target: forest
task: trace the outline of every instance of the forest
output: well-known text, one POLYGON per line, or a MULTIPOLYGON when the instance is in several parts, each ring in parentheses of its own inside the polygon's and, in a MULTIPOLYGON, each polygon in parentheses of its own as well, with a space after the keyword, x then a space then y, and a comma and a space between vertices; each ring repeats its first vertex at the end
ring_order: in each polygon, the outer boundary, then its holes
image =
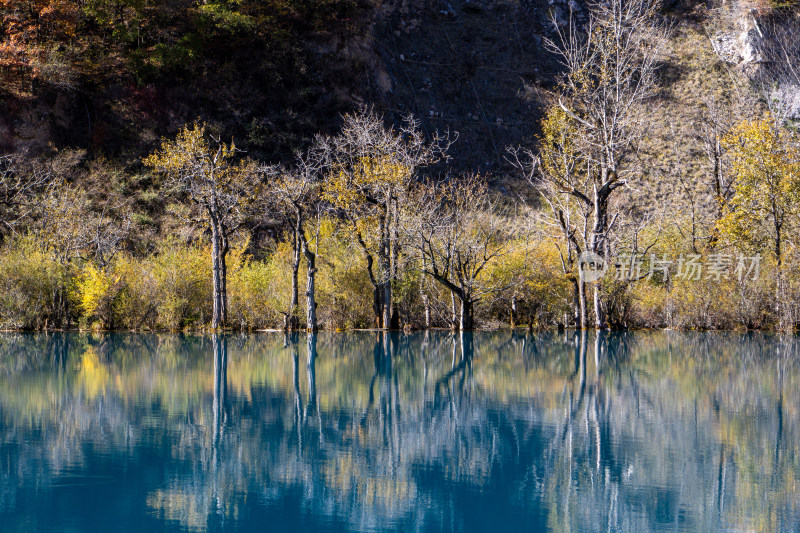
POLYGON ((19 330, 83 329, 148 331, 219 330, 471 329, 508 327, 602 329, 644 328, 796 330, 800 322, 800 251, 794 237, 800 224, 800 139, 796 130, 799 43, 795 2, 743 1, 747 9, 745 35, 760 33, 751 66, 733 67, 720 58, 721 50, 693 42, 699 29, 738 16, 697 3, 620 0, 578 2, 567 11, 549 10, 550 27, 540 42, 556 73, 537 89, 537 111, 526 135, 509 141, 490 135, 495 163, 482 165, 469 160, 470 133, 431 120, 439 112, 386 106, 369 87, 364 98, 346 100, 329 88, 356 62, 351 84, 372 68, 369 58, 349 56, 328 70, 320 70, 371 29, 381 3, 348 1, 188 2, 153 3, 147 0, 1 0, 0 103, 3 114, 0 151, 0 328, 19 330), (43 134, 33 126, 39 106, 67 109, 43 134), (270 120, 241 118, 258 107, 283 109, 270 120), (321 41, 339 43, 320 56, 321 41), (87 104, 86 93, 109 105, 87 104), (226 68, 230 56, 240 71, 226 68))

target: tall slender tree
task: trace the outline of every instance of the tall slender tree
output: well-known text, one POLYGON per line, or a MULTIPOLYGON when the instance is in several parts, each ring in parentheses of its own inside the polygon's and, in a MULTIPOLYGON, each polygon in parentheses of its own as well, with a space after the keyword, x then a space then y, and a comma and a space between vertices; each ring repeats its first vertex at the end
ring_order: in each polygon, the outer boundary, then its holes
POLYGON ((254 165, 247 161, 238 161, 236 148, 233 143, 225 144, 207 134, 205 124, 199 123, 183 128, 174 140, 164 140, 160 149, 145 160, 146 164, 165 175, 164 190, 187 202, 198 211, 193 221, 200 222, 210 235, 212 252, 213 300, 212 329, 216 330, 224 327, 227 320, 227 273, 226 258, 230 248, 230 238, 252 214, 262 190, 259 173, 254 165))
POLYGON ((577 149, 577 132, 567 113, 558 106, 552 106, 543 120, 538 154, 530 149, 509 149, 512 163, 521 170, 527 179, 536 189, 547 206, 542 212, 546 225, 558 245, 563 273, 573 286, 573 319, 577 327, 583 329, 588 326, 586 283, 576 270, 579 257, 588 247, 589 223, 591 219, 591 205, 570 194, 570 183, 576 182, 582 174, 580 153, 577 149))
POLYGON ((323 168, 324 152, 315 144, 304 153, 298 153, 295 164, 291 169, 273 168, 268 172, 274 176, 273 184, 270 189, 291 225, 291 241, 293 252, 291 279, 291 302, 284 327, 288 330, 295 330, 299 328, 299 283, 298 279, 301 255, 306 259, 306 327, 309 332, 318 330, 316 310, 316 256, 318 247, 316 235, 310 240, 306 234, 308 230, 307 223, 311 214, 320 208, 319 195, 320 174, 323 168))
POLYGON ((322 141, 321 145, 327 154, 327 172, 323 188, 325 197, 348 221, 353 239, 364 255, 370 280, 373 286, 373 307, 376 327, 387 329, 397 326, 392 293, 392 281, 397 278, 401 250, 400 211, 407 206, 407 197, 421 167, 435 163, 443 158, 450 143, 449 138, 436 135, 430 140, 426 139, 418 123, 409 117, 403 126, 398 129, 384 126, 383 118, 367 110, 359 113, 345 116, 340 135, 322 141))
MULTIPOLYGON (((557 39, 546 44, 559 57, 565 69, 556 110, 549 113, 562 113, 575 141, 574 148, 577 161, 575 172, 567 174, 548 174, 544 176, 562 193, 570 195, 590 209, 592 214, 588 234, 587 251, 608 259, 610 254, 610 235, 619 212, 614 212, 614 196, 640 175, 639 165, 633 164, 639 141, 648 131, 648 111, 644 106, 651 102, 657 91, 656 74, 667 31, 657 24, 658 3, 650 0, 591 0, 589 21, 583 32, 572 20, 567 30, 559 30, 557 39)), ((599 282, 594 285, 595 326, 600 328, 606 327, 605 312, 601 296, 603 285, 599 282)))

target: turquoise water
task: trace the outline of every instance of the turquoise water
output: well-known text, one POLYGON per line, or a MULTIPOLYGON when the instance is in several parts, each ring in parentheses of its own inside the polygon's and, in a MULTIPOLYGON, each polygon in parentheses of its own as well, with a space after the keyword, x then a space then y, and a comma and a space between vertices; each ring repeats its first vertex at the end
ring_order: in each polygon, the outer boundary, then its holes
POLYGON ((190 531, 701 531, 800 531, 800 341, 761 334, 676 333, 574 334, 479 333, 461 336, 442 332, 409 335, 366 332, 289 337, 278 334, 222 336, 45 334, 0 336, 0 532, 190 531))

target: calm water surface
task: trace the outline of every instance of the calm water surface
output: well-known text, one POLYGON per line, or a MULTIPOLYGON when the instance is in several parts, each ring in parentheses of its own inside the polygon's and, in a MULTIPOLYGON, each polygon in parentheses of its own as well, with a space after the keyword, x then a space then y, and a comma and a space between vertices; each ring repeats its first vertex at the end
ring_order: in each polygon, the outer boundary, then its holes
POLYGON ((761 334, 651 333, 598 334, 538 334, 486 333, 461 336, 438 332, 414 335, 365 333, 286 337, 276 334, 218 337, 163 335, 0 335, 0 532, 191 531, 660 531, 800 531, 800 341, 761 334))

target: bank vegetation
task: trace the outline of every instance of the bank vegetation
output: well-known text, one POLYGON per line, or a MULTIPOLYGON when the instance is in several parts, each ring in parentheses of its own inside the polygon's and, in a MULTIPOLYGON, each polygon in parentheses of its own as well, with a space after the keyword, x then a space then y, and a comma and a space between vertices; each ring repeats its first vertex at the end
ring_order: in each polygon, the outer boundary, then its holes
POLYGON ((0 159, 0 327, 25 330, 82 328, 140 330, 231 329, 473 328, 502 326, 604 328, 795 329, 800 321, 800 276, 796 274, 800 184, 800 146, 793 123, 767 102, 749 107, 733 96, 708 103, 692 132, 703 151, 692 155, 705 170, 700 176, 669 176, 656 159, 642 156, 656 138, 651 117, 658 104, 660 66, 668 33, 651 1, 614 0, 593 5, 587 25, 563 27, 547 45, 561 60, 564 74, 545 114, 535 145, 507 148, 507 161, 518 173, 512 191, 492 175, 450 172, 449 146, 458 141, 456 133, 427 131, 413 117, 393 126, 369 108, 345 115, 337 135, 320 135, 288 164, 259 160, 219 135, 213 124, 195 121, 166 139, 132 171, 74 150, 42 154, 8 153, 0 159), (672 202, 653 202, 647 192, 661 186, 669 182, 672 202))

